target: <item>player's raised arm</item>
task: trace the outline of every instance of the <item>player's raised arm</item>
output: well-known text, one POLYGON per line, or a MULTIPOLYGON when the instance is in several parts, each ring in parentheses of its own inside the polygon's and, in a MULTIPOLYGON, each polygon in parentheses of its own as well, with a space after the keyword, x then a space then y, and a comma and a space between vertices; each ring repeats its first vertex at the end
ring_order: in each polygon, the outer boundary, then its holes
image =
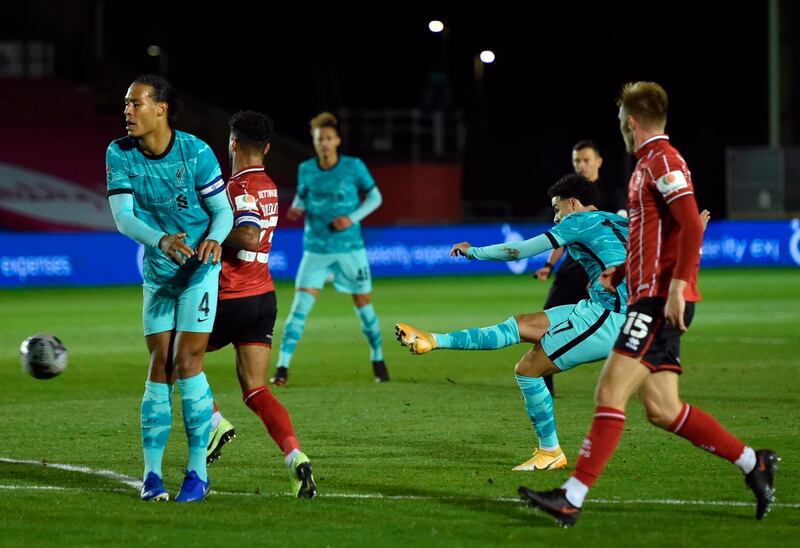
POLYGON ((548 232, 524 241, 509 242, 481 247, 471 247, 468 242, 454 245, 451 251, 452 256, 462 255, 470 259, 508 261, 514 261, 535 256, 546 251, 560 246, 548 232))

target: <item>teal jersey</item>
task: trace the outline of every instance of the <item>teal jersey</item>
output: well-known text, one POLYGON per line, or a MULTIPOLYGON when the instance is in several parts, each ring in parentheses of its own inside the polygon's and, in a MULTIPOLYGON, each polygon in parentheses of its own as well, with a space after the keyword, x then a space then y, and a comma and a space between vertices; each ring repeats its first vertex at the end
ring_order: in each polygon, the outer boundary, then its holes
POLYGON ((361 204, 360 192, 366 193, 375 187, 375 182, 364 163, 358 158, 340 155, 337 164, 329 169, 322 169, 315 157, 300 164, 298 171, 298 183, 297 194, 304 204, 305 210, 304 250, 316 253, 339 253, 359 250, 365 248, 359 222, 354 222, 351 227, 343 231, 334 231, 330 225, 335 217, 351 215, 361 204))
POLYGON ((623 281, 617 288, 617 293, 613 294, 605 290, 599 282, 600 275, 608 267, 624 264, 626 257, 626 244, 628 236, 628 220, 615 214, 601 211, 574 212, 567 216, 557 225, 544 234, 552 241, 554 248, 566 246, 569 253, 585 270, 590 281, 589 294, 591 299, 605 308, 618 312, 625 313, 628 297, 627 282, 623 281))
MULTIPOLYGON (((186 232, 185 244, 195 249, 208 233, 211 217, 204 201, 226 189, 217 159, 207 144, 191 134, 173 130, 172 139, 165 152, 156 157, 145 156, 139 147, 138 140, 128 137, 115 140, 108 147, 106 155, 107 191, 109 196, 126 193, 133 195, 135 217, 154 229, 169 234, 186 232)), ((184 287, 204 277, 208 270, 215 268, 210 263, 203 265, 193 257, 180 266, 173 262, 157 247, 145 246, 143 273, 145 285, 163 286, 175 288, 184 287)))

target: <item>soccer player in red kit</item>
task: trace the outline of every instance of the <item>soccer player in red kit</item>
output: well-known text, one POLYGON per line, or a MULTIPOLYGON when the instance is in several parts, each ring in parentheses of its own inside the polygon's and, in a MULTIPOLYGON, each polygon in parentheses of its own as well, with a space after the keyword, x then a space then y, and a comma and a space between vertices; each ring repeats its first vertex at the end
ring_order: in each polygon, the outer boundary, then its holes
POLYGON ((242 110, 231 117, 229 147, 233 174, 227 185, 227 191, 234 215, 234 227, 224 242, 220 279, 218 311, 208 349, 216 350, 232 343, 236 353, 236 370, 245 403, 263 422, 269 434, 285 455, 285 463, 289 470, 293 493, 297 497, 313 498, 316 493, 310 460, 300 450, 299 442, 287 411, 268 389, 266 379, 277 309, 276 297, 268 263, 273 233, 278 221, 278 192, 275 184, 265 172, 263 159, 269 149, 273 128, 273 121, 262 113, 242 110))
POLYGON ((591 428, 581 448, 574 473, 561 488, 541 493, 521 486, 518 492, 529 504, 550 514, 564 527, 572 526, 580 514, 585 497, 616 449, 624 428, 626 403, 637 390, 651 423, 735 464, 745 475, 745 481, 756 497, 756 519, 763 519, 774 500, 773 479, 779 457, 771 450, 755 451, 723 428, 714 418, 697 408, 681 401, 678 388, 681 366, 679 358, 681 334, 686 331, 694 316, 694 303, 700 299, 697 283, 703 232, 688 167, 665 133, 667 114, 667 94, 661 86, 652 82, 635 82, 624 85, 618 100, 620 128, 627 150, 639 160, 628 185, 629 234, 626 263, 607 269, 603 275, 605 288, 612 289, 627 275, 629 294, 627 319, 599 377, 595 398, 597 406, 591 428))

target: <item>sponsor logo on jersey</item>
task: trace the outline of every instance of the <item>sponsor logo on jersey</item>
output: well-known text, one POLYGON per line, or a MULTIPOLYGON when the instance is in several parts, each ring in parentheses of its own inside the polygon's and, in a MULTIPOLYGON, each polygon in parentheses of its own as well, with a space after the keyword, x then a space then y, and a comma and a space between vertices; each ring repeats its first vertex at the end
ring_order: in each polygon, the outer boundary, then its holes
POLYGON ((688 183, 682 171, 672 171, 657 179, 656 184, 659 191, 665 196, 681 189, 688 188, 688 183))
POLYGON ((236 210, 253 211, 258 211, 257 202, 255 197, 249 194, 243 194, 235 197, 235 206, 236 210))
POLYGON ((180 194, 176 199, 177 204, 179 209, 188 209, 188 201, 187 197, 183 194, 180 194))

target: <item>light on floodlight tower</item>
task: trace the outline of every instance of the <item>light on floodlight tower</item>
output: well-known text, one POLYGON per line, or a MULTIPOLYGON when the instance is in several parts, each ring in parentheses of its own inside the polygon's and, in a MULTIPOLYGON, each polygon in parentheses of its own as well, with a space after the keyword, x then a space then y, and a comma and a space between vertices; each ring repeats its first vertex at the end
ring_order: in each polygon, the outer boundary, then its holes
POLYGON ((158 57, 161 53, 161 48, 157 45, 149 45, 147 49, 147 54, 152 57, 158 57))
POLYGON ((495 61, 495 54, 490 50, 485 50, 480 53, 480 59, 483 63, 488 64, 490 64, 495 61))
POLYGON ((428 27, 431 32, 435 33, 439 33, 443 31, 444 29, 444 25, 442 21, 437 20, 433 20, 429 22, 428 27))

